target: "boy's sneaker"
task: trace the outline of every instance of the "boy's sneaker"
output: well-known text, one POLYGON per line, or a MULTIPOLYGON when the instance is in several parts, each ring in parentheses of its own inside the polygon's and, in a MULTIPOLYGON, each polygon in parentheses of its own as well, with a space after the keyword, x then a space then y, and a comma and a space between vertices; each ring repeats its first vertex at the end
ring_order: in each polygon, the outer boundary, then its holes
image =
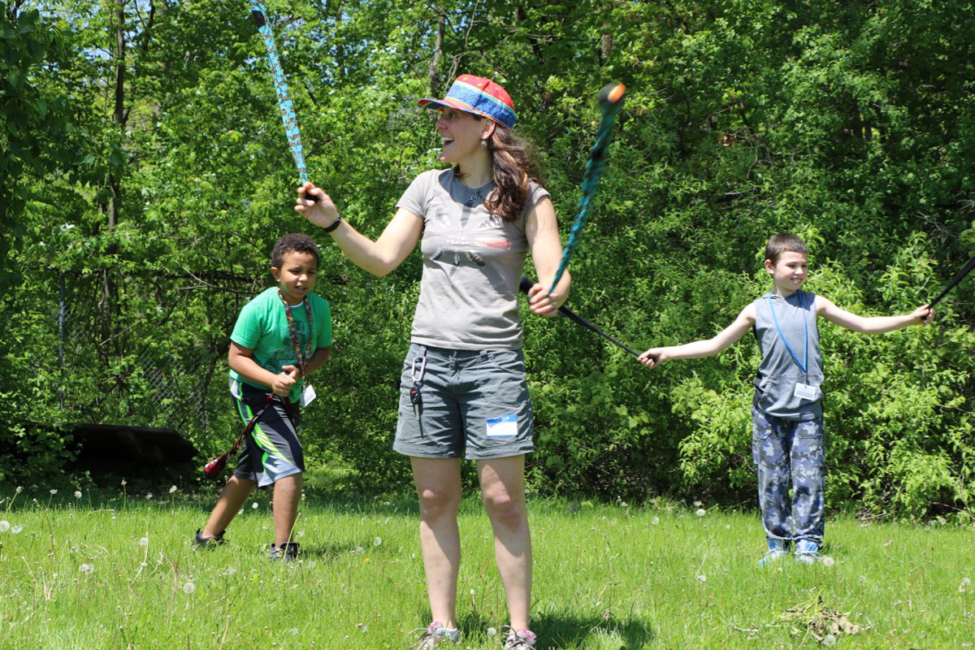
POLYGON ((763 566, 776 561, 788 555, 788 549, 785 541, 776 539, 768 539, 768 549, 763 557, 758 562, 759 566, 763 566))
POLYGON ((502 631, 507 630, 507 634, 504 637, 504 650, 532 650, 535 646, 537 638, 535 634, 529 630, 525 629, 515 630, 509 627, 504 627, 502 631))
POLYGON ((820 559, 819 547, 815 542, 808 540, 801 540, 796 544, 795 553, 795 561, 812 565, 820 559))
POLYGON ((459 629, 455 628, 447 628, 439 622, 434 621, 426 629, 418 628, 409 633, 407 637, 419 635, 418 639, 411 641, 407 641, 408 647, 414 650, 426 650, 435 648, 441 645, 454 644, 459 644, 461 634, 459 629))
POLYGON ((215 536, 203 537, 201 529, 197 529, 194 542, 197 547, 208 548, 224 544, 226 541, 223 536, 226 531, 222 531, 215 536))
POLYGON ((295 542, 285 542, 276 547, 272 542, 270 549, 270 560, 284 559, 287 562, 296 560, 299 554, 299 543, 295 542))

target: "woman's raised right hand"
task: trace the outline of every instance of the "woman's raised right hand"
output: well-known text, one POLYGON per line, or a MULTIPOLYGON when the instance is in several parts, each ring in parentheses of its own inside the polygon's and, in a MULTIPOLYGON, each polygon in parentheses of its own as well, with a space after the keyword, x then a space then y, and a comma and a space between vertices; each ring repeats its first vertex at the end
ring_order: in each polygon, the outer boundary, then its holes
POLYGON ((339 218, 339 214, 333 201, 323 190, 311 183, 304 183, 298 189, 298 196, 294 210, 315 225, 323 228, 333 225, 339 218))

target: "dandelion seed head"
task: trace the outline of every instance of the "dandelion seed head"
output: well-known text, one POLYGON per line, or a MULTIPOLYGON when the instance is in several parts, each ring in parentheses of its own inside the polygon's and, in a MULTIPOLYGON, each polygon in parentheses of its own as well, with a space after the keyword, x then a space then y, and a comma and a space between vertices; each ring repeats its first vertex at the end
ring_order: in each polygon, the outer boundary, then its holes
POLYGON ((470 589, 470 595, 473 596, 475 595, 475 591, 474 589, 470 589))
POLYGON ((706 576, 707 575, 701 574, 697 576, 697 580, 702 583, 706 582, 707 579, 706 576))
POLYGON ((291 635, 294 636, 298 634, 299 632, 298 628, 292 628, 290 631, 291 635))
POLYGON ((707 514, 705 509, 704 511, 703 507, 702 509, 698 509, 695 513, 698 517, 703 517, 707 514))
POLYGON ((79 571, 88 575, 92 574, 94 568, 92 564, 84 563, 79 566, 79 571))
POLYGON ((150 500, 153 498, 153 494, 151 493, 147 493, 145 498, 147 499, 145 500, 150 500))
POLYGON ((121 486, 123 486, 123 487, 127 485, 127 481, 124 479, 122 479, 121 482, 121 486))
POLYGON ((255 502, 252 505, 252 509, 258 509, 259 507, 259 503, 255 502))
POLYGON ((10 532, 13 534, 19 534, 22 530, 23 529, 21 525, 13 525, 10 532))
POLYGON ((4 533, 10 530, 11 526, 9 522, 5 520, 0 520, 0 533, 4 533))
POLYGON ((185 594, 190 595, 194 593, 196 589, 195 584, 191 582, 187 582, 183 585, 182 589, 185 594))
POLYGON ((651 521, 651 525, 658 525, 660 520, 658 519, 660 518, 655 516, 651 521))
POLYGON ((19 494, 23 491, 23 487, 21 486, 17 486, 16 489, 16 493, 19 494))
POLYGON ((374 546, 379 546, 383 543, 381 537, 376 536, 378 537, 375 537, 373 542, 374 546))
POLYGON ((175 493, 178 489, 177 486, 174 485, 173 484, 169 490, 170 495, 171 494, 175 493))
POLYGON ((825 566, 829 567, 834 566, 835 562, 833 558, 828 556, 824 556, 821 561, 825 566))
POLYGON ((58 492, 58 490, 56 489, 52 489, 51 488, 50 493, 52 496, 57 494, 58 492))
POLYGON ((962 587, 963 586, 971 586, 972 582, 970 578, 966 577, 964 577, 961 582, 962 587))
POLYGON ((75 498, 78 499, 82 498, 82 492, 80 491, 74 491, 74 493, 73 493, 75 498))
POLYGON ((824 646, 831 647, 836 644, 836 637, 832 634, 828 634, 823 637, 821 642, 824 646))
POLYGON ((623 508, 627 508, 628 507, 628 503, 626 502, 620 502, 620 506, 623 508))
POLYGON ((490 628, 487 628, 486 633, 489 638, 496 636, 497 632, 496 628, 492 627, 488 627, 490 628))
POLYGON ((147 547, 149 543, 149 541, 148 537, 141 537, 139 541, 139 545, 143 547, 147 547))

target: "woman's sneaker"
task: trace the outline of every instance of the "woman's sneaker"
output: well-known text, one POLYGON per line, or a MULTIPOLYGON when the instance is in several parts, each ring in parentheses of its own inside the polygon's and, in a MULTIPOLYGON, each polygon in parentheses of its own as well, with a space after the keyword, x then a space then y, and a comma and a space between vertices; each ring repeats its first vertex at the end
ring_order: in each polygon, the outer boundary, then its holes
POLYGON ((796 543, 795 554, 795 560, 805 564, 815 564, 820 558, 819 547, 815 542, 808 540, 801 540, 796 543))
POLYGON ((286 561, 291 561, 296 560, 299 554, 299 543, 295 542, 284 542, 279 547, 272 543, 270 547, 270 560, 284 559, 286 561))
POLYGON ((408 647, 414 650, 428 650, 443 645, 459 643, 461 634, 459 629, 455 628, 447 628, 439 622, 433 622, 426 629, 422 628, 415 629, 408 634, 406 638, 419 635, 418 639, 406 641, 408 647))
POLYGON ((768 549, 763 557, 759 561, 759 566, 763 566, 776 561, 788 555, 788 549, 785 541, 776 539, 768 539, 768 549))
POLYGON ((226 542, 223 536, 226 531, 222 531, 214 536, 204 537, 202 534, 201 529, 197 529, 194 541, 197 547, 207 548, 223 544, 226 542))
POLYGON ((507 630, 507 634, 503 635, 504 641, 504 650, 532 650, 535 646, 537 638, 535 634, 529 630, 525 629, 515 630, 506 626, 501 631, 507 630))

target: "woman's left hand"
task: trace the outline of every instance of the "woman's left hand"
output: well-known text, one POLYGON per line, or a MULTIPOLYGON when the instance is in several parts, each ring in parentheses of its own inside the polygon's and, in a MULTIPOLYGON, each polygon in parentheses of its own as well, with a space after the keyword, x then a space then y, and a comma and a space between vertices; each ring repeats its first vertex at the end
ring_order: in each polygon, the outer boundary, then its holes
POLYGON ((558 315, 558 305, 556 300, 541 283, 535 283, 528 292, 530 310, 536 314, 547 317, 553 317, 558 315))

